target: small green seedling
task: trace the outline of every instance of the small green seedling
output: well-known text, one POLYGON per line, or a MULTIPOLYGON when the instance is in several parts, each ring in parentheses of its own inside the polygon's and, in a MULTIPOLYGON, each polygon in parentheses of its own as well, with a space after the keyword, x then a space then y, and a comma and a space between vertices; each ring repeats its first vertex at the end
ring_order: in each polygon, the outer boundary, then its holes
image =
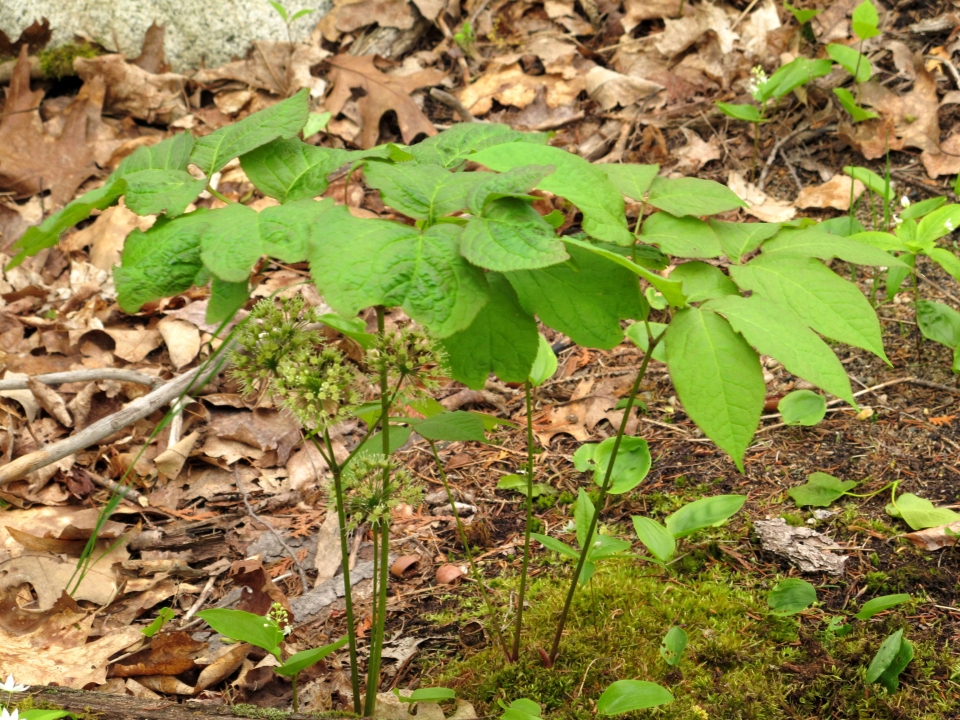
MULTIPOLYGON (((622 438, 608 493, 623 494, 629 492, 639 485, 649 472, 652 461, 647 442, 642 438, 626 436, 622 438)), ((593 471, 594 481, 598 486, 602 486, 616 438, 608 438, 600 443, 585 443, 578 448, 573 457, 574 467, 581 472, 593 471)))
MULTIPOLYGON (((523 475, 515 474, 509 474, 500 478, 497 484, 497 490, 510 490, 526 494, 527 489, 527 480, 523 475)), ((534 483, 532 487, 532 497, 536 498, 542 495, 556 495, 558 491, 549 484, 541 483, 534 483)))
POLYGON ((823 395, 805 389, 791 392, 782 398, 778 404, 778 409, 786 425, 814 426, 820 423, 826 415, 826 402, 823 395))
POLYGON ((911 493, 904 493, 898 496, 892 496, 891 503, 886 505, 885 510, 890 516, 903 519, 914 531, 956 523, 960 520, 960 515, 951 509, 935 507, 929 500, 919 497, 911 493))
POLYGON ((864 604, 859 612, 854 617, 860 620, 867 620, 880 613, 910 600, 911 596, 908 594, 893 594, 873 598, 864 604))
POLYGON ((159 610, 157 618, 140 631, 147 637, 152 637, 160 631, 166 622, 168 622, 173 619, 175 615, 172 609, 165 607, 159 610))
POLYGON ((789 489, 786 494, 791 497, 798 507, 810 506, 819 507, 827 507, 846 494, 857 485, 856 481, 849 480, 843 481, 829 474, 821 472, 809 473, 806 484, 789 489))
POLYGON ((283 661, 281 645, 290 628, 287 624, 287 613, 279 603, 275 603, 265 617, 239 610, 225 609, 209 609, 196 614, 216 631, 233 640, 252 644, 273 655, 279 664, 272 669, 276 674, 291 678, 293 690, 293 704, 294 712, 298 711, 298 700, 297 679, 300 672, 315 664, 348 643, 348 638, 344 637, 334 643, 318 648, 301 651, 283 661))
POLYGON ((815 17, 822 12, 822 10, 816 9, 802 9, 792 6, 789 2, 785 2, 784 6, 794 17, 797 23, 802 26, 807 24, 815 17))
POLYGON ((505 710, 500 720, 540 720, 542 711, 539 704, 531 700, 524 698, 514 700, 508 707, 502 700, 498 700, 499 705, 505 710))
POLYGON ((866 672, 866 683, 880 682, 891 695, 899 688, 899 675, 903 672, 914 656, 913 646, 903 636, 903 630, 901 629, 887 637, 872 660, 866 672))
POLYGON ((688 635, 681 627, 673 626, 667 633, 662 641, 660 649, 660 654, 668 665, 675 666, 679 664, 682 654, 686 647, 688 642, 688 635))
POLYGON ((664 526, 652 519, 644 516, 632 516, 632 520, 637 536, 653 557, 647 559, 665 566, 676 552, 676 541, 704 528, 720 525, 741 509, 746 500, 746 495, 721 495, 705 498, 689 503, 667 517, 664 526))
POLYGON ((767 599, 768 605, 771 609, 772 615, 787 616, 799 613, 810 607, 817 599, 816 589, 808 582, 798 578, 788 578, 783 580, 769 592, 767 599))
POLYGON ((916 317, 919 328, 923 336, 947 347, 954 351, 952 370, 954 374, 960 374, 960 312, 943 303, 924 300, 918 300, 916 304, 916 317))
POLYGON ((456 692, 451 689, 439 687, 433 688, 421 688, 404 695, 397 689, 392 690, 394 694, 400 702, 409 704, 421 702, 439 703, 445 701, 456 699, 456 692))
POLYGON ((613 683, 605 690, 597 702, 597 713, 601 715, 617 715, 638 710, 656 707, 673 702, 674 696, 665 688, 653 682, 634 680, 621 680, 613 683))

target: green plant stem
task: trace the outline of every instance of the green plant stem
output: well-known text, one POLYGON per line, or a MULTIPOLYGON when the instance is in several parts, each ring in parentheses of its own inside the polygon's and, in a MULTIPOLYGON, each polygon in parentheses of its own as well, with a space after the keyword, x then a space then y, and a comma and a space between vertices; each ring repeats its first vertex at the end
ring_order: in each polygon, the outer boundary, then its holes
POLYGON ((235 204, 234 201, 230 200, 220 193, 209 184, 206 185, 206 190, 209 194, 223 202, 228 205, 235 204))
POLYGON ((619 449, 641 382, 644 377, 654 350, 661 340, 666 329, 660 335, 650 338, 648 347, 630 392, 623 416, 614 443, 604 479, 587 532, 562 610, 559 618, 552 645, 548 658, 551 665, 556 661, 563 632, 583 567, 592 544, 592 539, 597 525, 600 512, 603 508, 612 480, 612 476, 619 449))
POLYGON ((292 684, 292 704, 294 713, 299 713, 298 690, 298 674, 296 674, 291 678, 292 684))
MULTIPOLYGON (((366 695, 364 709, 364 715, 372 716, 375 709, 377 693, 379 689, 379 678, 383 638, 386 619, 386 613, 389 554, 389 509, 377 522, 380 533, 380 549, 378 590, 375 600, 374 626, 371 637, 370 657, 368 664, 366 695)), ((389 385, 388 369, 385 361, 381 358, 380 376, 382 452, 387 459, 390 454, 389 434, 390 430, 389 415, 391 397, 389 385)), ((378 333, 382 343, 385 332, 385 310, 383 306, 376 306, 378 333)), ((383 503, 388 504, 390 492, 390 471, 388 463, 383 475, 383 503)), ((376 542, 373 551, 377 552, 376 542)))
POLYGON ((753 161, 753 181, 755 184, 758 180, 758 161, 759 151, 758 147, 759 143, 759 131, 760 123, 753 123, 754 127, 753 161))
POLYGON ((441 461, 434 441, 428 440, 449 504, 456 522, 460 540, 464 548, 472 574, 479 589, 488 614, 493 631, 508 661, 511 659, 511 653, 504 637, 483 578, 475 562, 456 503, 451 491, 446 474, 441 461))
POLYGON ((892 487, 895 490, 899 483, 899 481, 892 481, 878 490, 865 494, 858 494, 849 492, 845 492, 844 495, 848 496, 867 499, 879 494, 892 487))
POLYGON ((530 550, 530 539, 532 530, 533 508, 534 439, 532 416, 532 397, 531 384, 528 379, 525 383, 525 397, 527 421, 527 460, 526 517, 524 545, 515 629, 512 656, 513 661, 517 661, 519 656, 523 614, 528 573, 530 550))
MULTIPOLYGON (((342 481, 342 468, 337 464, 331 439, 328 431, 324 429, 323 438, 327 451, 326 460, 332 471, 340 538, 342 573, 344 585, 345 612, 347 623, 354 711, 358 716, 361 711, 358 655, 349 561, 350 557, 346 521, 344 495, 342 481)), ((320 451, 318 441, 314 437, 314 441, 320 451)))

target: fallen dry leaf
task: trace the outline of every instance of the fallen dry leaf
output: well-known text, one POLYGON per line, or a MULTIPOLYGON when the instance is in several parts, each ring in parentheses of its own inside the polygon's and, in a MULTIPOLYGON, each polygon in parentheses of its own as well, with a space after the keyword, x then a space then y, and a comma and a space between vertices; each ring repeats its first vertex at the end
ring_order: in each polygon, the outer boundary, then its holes
POLYGON ((748 204, 747 213, 765 222, 777 223, 791 220, 796 214, 796 208, 790 202, 778 200, 769 196, 753 184, 747 182, 739 172, 731 171, 728 177, 728 187, 737 195, 748 204))
POLYGON ((349 33, 366 26, 376 24, 382 27, 389 27, 405 30, 412 28, 416 19, 411 4, 404 0, 334 0, 333 6, 320 21, 317 27, 328 42, 336 42, 343 33, 349 33))
POLYGON ((716 135, 711 135, 708 141, 703 141, 697 133, 688 128, 680 128, 687 141, 687 145, 674 151, 674 156, 678 158, 678 163, 671 169, 671 173, 677 173, 684 176, 696 174, 703 166, 712 161, 720 159, 721 153, 716 135))
POLYGON ((397 578, 402 578, 410 570, 416 569, 420 561, 420 555, 403 555, 396 559, 390 568, 390 573, 397 578))
POLYGON ((136 363, 141 361, 150 353, 159 347, 162 341, 160 333, 157 329, 143 326, 136 326, 132 327, 118 327, 104 328, 104 330, 115 342, 114 355, 130 363, 136 363))
POLYGON ((222 681, 228 677, 241 666, 252 648, 250 644, 240 643, 235 645, 223 647, 215 658, 201 671, 195 686, 195 692, 199 692, 222 681))
MULTIPOLYGON (((31 585, 37 597, 37 609, 42 610, 50 609, 65 590, 73 577, 76 566, 76 560, 67 561, 57 557, 34 554, 24 554, 17 558, 0 564, 0 591, 26 583, 31 585)), ((87 600, 104 607, 115 598, 118 591, 117 577, 111 566, 109 557, 98 562, 90 568, 77 589, 71 593, 74 600, 87 600)))
POLYGON ((437 69, 428 69, 402 77, 386 75, 377 68, 372 57, 364 56, 337 55, 328 61, 331 66, 330 77, 334 87, 326 101, 326 108, 335 115, 341 111, 347 101, 353 98, 357 89, 365 93, 355 101, 363 122, 359 145, 365 149, 375 146, 379 138, 380 118, 389 110, 395 111, 404 143, 410 143, 421 133, 431 136, 437 133, 436 129, 409 95, 418 88, 438 84, 446 75, 437 69))
POLYGON ((141 217, 126 208, 120 200, 120 204, 106 209, 88 226, 71 234, 64 239, 62 246, 66 252, 74 252, 90 246, 90 264, 105 272, 112 272, 113 267, 120 264, 120 258, 125 240, 133 229, 147 230, 153 223, 153 217, 141 217))
POLYGON ((73 421, 63 399, 54 389, 32 377, 27 377, 28 388, 36 400, 39 406, 59 422, 66 427, 73 427, 73 421))
POLYGON ((165 317, 158 323, 157 328, 166 345, 172 362, 175 368, 180 369, 194 360, 200 352, 201 340, 199 329, 188 321, 170 317, 165 317))
POLYGON ((960 170, 960 133, 955 133, 940 144, 940 152, 936 153, 925 152, 921 154, 921 159, 925 169, 929 176, 934 179, 943 175, 956 175, 960 170))
POLYGON ((683 0, 624 0, 625 15, 620 21, 627 34, 637 25, 644 20, 656 20, 677 18, 683 5, 683 0))
POLYGON ((156 74, 168 72, 170 68, 166 61, 164 48, 165 30, 165 25, 157 25, 154 21, 145 33, 140 56, 129 61, 150 73, 156 74))
POLYGON ((195 689, 175 677, 167 675, 154 675, 152 676, 141 676, 137 678, 138 682, 150 690, 162 693, 184 695, 194 695, 195 689))
POLYGON ((113 113, 130 116, 150 123, 168 124, 188 114, 185 102, 185 77, 175 73, 152 73, 134 64, 128 63, 122 54, 107 54, 92 58, 76 58, 74 65, 77 75, 86 82, 100 82, 106 89, 104 104, 106 109, 113 113))
POLYGON ((268 409, 259 408, 251 412, 227 412, 219 411, 212 413, 208 426, 208 438, 212 435, 226 441, 236 441, 264 452, 276 452, 277 460, 276 464, 283 465, 287 463, 293 449, 301 442, 300 427, 290 414, 268 409))
POLYGON ((724 8, 708 3, 703 3, 695 6, 693 14, 677 19, 664 19, 664 31, 658 35, 655 45, 658 51, 665 56, 672 58, 688 49, 706 33, 711 32, 717 38, 722 54, 728 54, 733 50, 734 44, 739 36, 731 29, 731 18, 724 8))
POLYGON ((84 84, 74 101, 65 109, 61 133, 55 137, 46 132, 38 110, 44 91, 30 91, 29 64, 24 46, 16 65, 8 90, 0 127, 0 191, 11 191, 17 199, 29 197, 43 190, 50 190, 54 205, 61 206, 72 200, 78 187, 98 171, 94 162, 93 145, 100 127, 100 113, 103 106, 105 87, 102 78, 84 84))
MULTIPOLYGON (((28 390, 4 390, 0 391, 0 397, 8 398, 17 402, 23 409, 25 415, 30 422, 34 421, 40 408, 34 395, 28 390)), ((3 379, 8 380, 16 379, 23 380, 29 379, 29 375, 25 373, 12 372, 8 370, 3 374, 3 379)))
POLYGON ((960 532, 960 522, 956 522, 951 524, 930 528, 908 533, 904 537, 917 546, 925 549, 931 551, 946 547, 954 547, 960 544, 960 538, 957 537, 960 532), (948 529, 952 534, 948 534, 948 529))
POLYGON ((777 5, 771 0, 764 0, 757 9, 753 11, 739 27, 741 35, 740 44, 747 53, 756 57, 762 57, 767 53, 768 45, 768 34, 781 27, 777 5))
POLYGON ((278 96, 293 94, 302 88, 307 88, 313 97, 321 97, 326 91, 327 81, 311 74, 310 69, 329 57, 330 53, 316 46, 298 43, 259 41, 251 49, 246 58, 229 63, 217 68, 201 68, 191 79, 206 86, 219 86, 224 83, 233 91, 219 93, 213 98, 217 108, 226 115, 233 115, 257 96, 249 89, 259 89, 278 96), (246 86, 244 90, 236 90, 237 81, 246 86))
POLYGON ((195 661, 200 652, 206 648, 208 644, 192 639, 187 632, 161 632, 152 638, 149 646, 111 666, 108 676, 125 678, 152 675, 176 675, 192 669, 196 666, 195 661))
POLYGON ((553 108, 571 104, 585 87, 585 82, 583 78, 564 79, 560 77, 547 75, 539 76, 527 75, 518 62, 492 73, 487 73, 458 93, 459 98, 471 113, 481 116, 489 112, 495 100, 504 105, 510 105, 522 109, 534 101, 540 88, 546 88, 545 101, 548 107, 553 108))
POLYGON ((832 208, 843 211, 847 211, 850 205, 852 188, 854 201, 865 191, 865 186, 859 180, 854 181, 849 176, 838 173, 829 180, 819 185, 803 187, 794 203, 797 208, 832 208))
POLYGON ((178 477, 186 461, 196 444, 200 435, 200 431, 195 431, 181 439, 173 446, 161 453, 154 459, 154 463, 160 474, 172 480, 178 477))
POLYGON ((637 77, 622 74, 606 68, 596 66, 588 71, 585 77, 586 89, 590 97, 600 105, 603 109, 608 110, 618 105, 625 107, 648 98, 664 89, 663 85, 637 77))
POLYGON ((456 584, 465 573, 461 566, 450 564, 444 564, 439 567, 436 572, 436 578, 438 583, 448 585, 456 584))

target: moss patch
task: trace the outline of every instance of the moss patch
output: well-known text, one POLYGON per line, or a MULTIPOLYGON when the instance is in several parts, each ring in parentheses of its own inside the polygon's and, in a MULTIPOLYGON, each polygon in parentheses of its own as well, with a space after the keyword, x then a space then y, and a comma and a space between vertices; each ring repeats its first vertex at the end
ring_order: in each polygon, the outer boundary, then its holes
MULTIPOLYGON (((596 717, 595 700, 615 680, 629 678, 652 680, 670 689, 677 701, 656 711, 625 716, 685 720, 705 717, 726 720, 771 720, 824 717, 929 720, 960 716, 960 686, 949 679, 958 658, 935 631, 922 638, 907 630, 917 656, 901 677, 901 690, 891 697, 878 685, 864 686, 864 670, 885 636, 904 625, 903 617, 895 613, 871 623, 856 622, 852 634, 840 639, 823 634, 830 617, 817 611, 801 617, 781 618, 769 615, 765 595, 778 578, 762 579, 733 572, 700 549, 672 576, 661 576, 655 567, 622 560, 601 565, 591 584, 576 597, 556 667, 543 668, 535 648, 549 648, 569 569, 552 568, 532 582, 525 619, 524 654, 518 664, 508 664, 494 644, 446 663, 438 657, 430 684, 456 688, 458 696, 475 703, 480 716, 497 713, 497 701, 526 697, 540 702, 549 720, 585 720, 596 717), (659 655, 660 640, 673 624, 683 627, 691 640, 677 668, 670 668, 659 655)), ((513 589, 510 580, 500 581, 503 598, 513 589)))
POLYGON ((38 53, 38 57, 41 69, 46 77, 54 79, 75 75, 73 63, 77 57, 91 58, 97 56, 101 53, 93 46, 85 43, 81 44, 70 43, 53 49, 43 50, 38 53))

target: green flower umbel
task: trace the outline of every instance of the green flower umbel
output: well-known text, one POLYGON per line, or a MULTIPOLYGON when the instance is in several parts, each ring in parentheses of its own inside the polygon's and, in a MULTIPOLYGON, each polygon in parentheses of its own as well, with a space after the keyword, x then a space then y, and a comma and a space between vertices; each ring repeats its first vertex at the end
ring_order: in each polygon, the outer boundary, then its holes
POLYGON ((344 486, 347 493, 346 510, 353 523, 376 522, 388 515, 391 510, 401 504, 417 505, 421 503, 422 489, 413 479, 412 475, 404 468, 381 454, 362 453, 351 462, 344 474, 344 486), (388 470, 391 476, 389 493, 383 485, 388 470))

